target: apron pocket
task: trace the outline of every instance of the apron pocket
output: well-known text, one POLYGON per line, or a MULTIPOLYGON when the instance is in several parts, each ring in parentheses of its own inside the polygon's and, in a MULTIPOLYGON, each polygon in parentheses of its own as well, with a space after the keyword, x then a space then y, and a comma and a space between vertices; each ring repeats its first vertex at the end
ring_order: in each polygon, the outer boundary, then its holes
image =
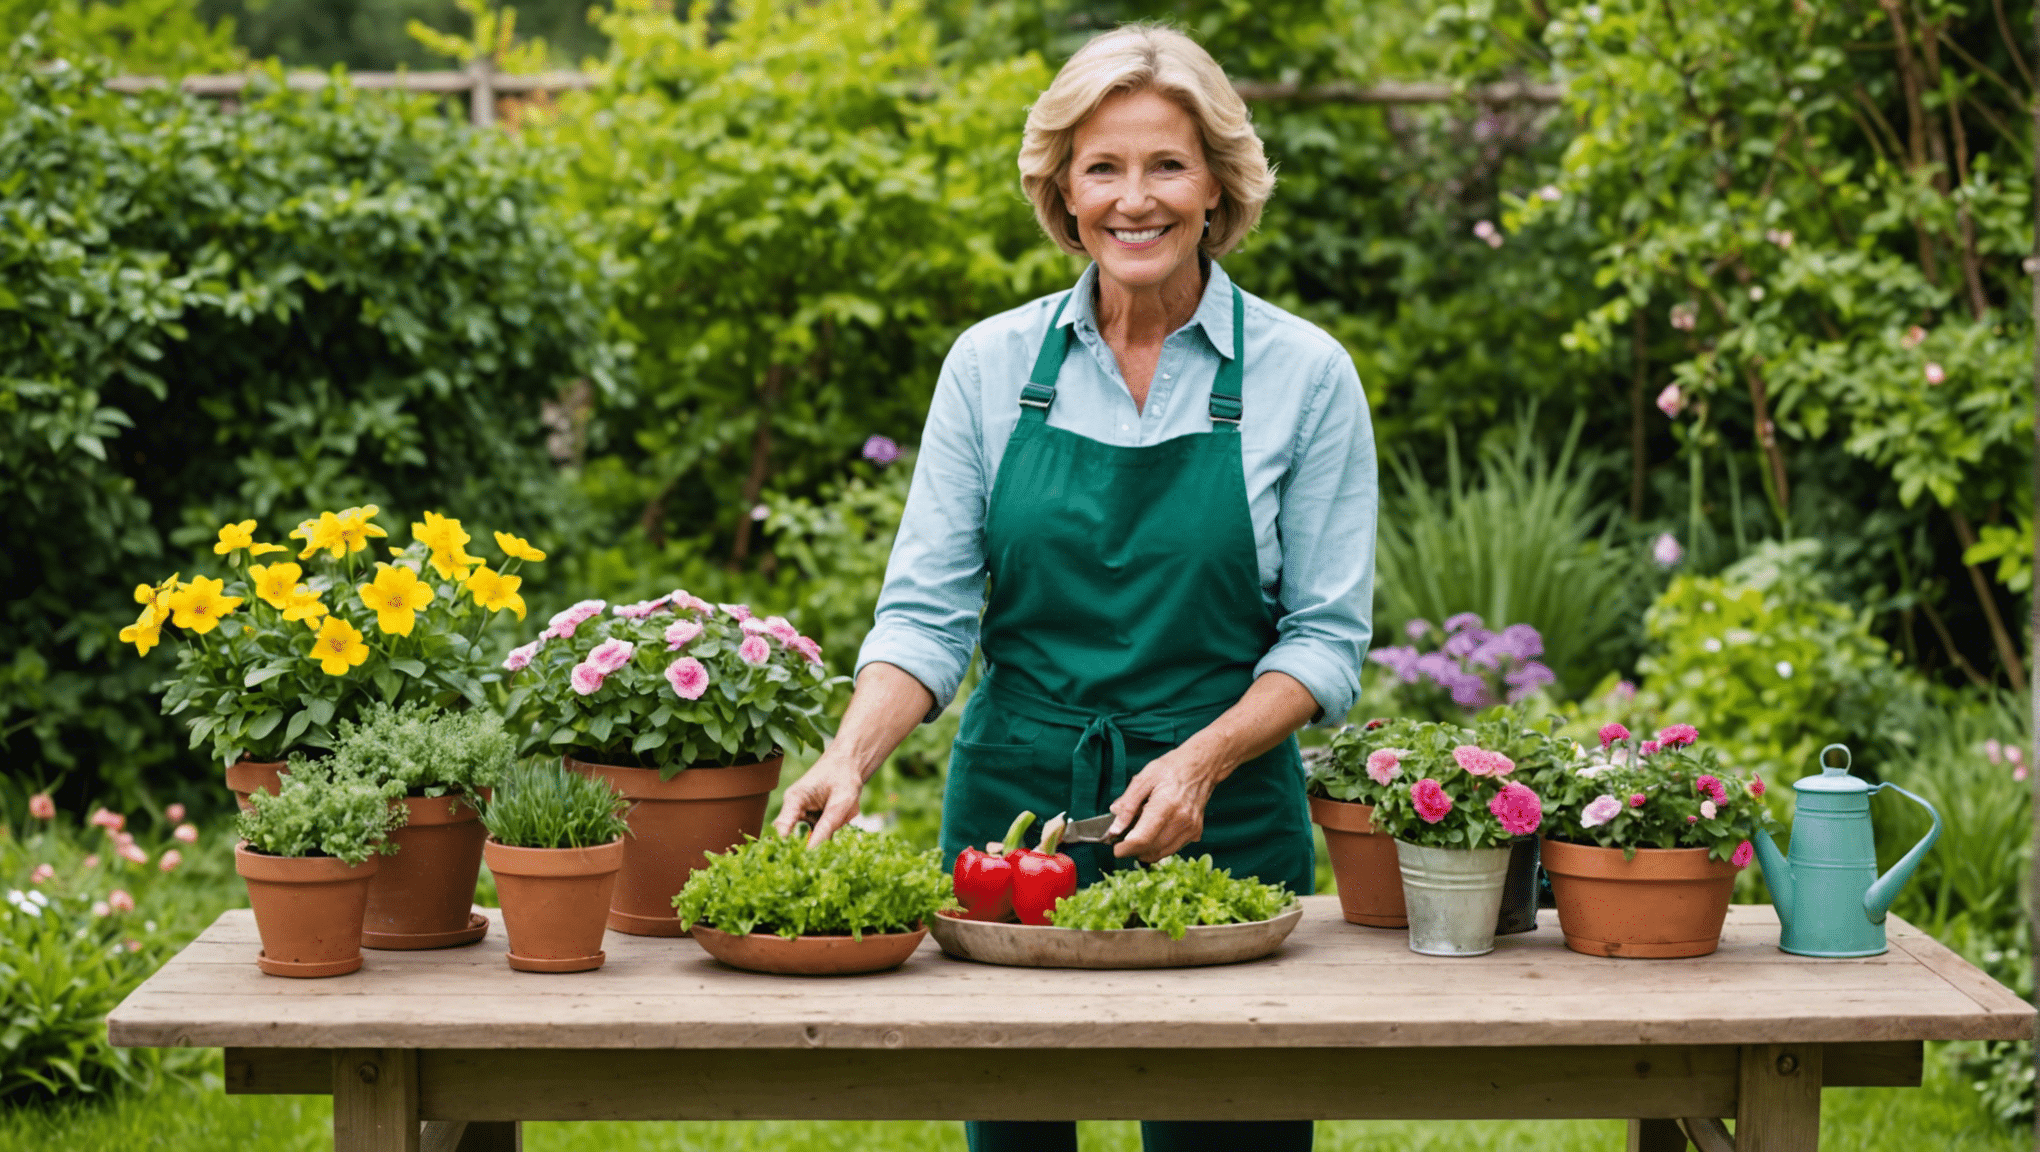
POLYGON ((1022 810, 1034 810, 1038 823, 1062 809, 1055 796, 1066 791, 1068 751, 1057 754, 1053 748, 1027 744, 982 744, 957 739, 953 744, 944 796, 941 841, 946 867, 953 866, 955 856, 967 845, 982 846, 1004 835, 1014 817, 1022 810), (1044 770, 1059 761, 1062 771, 1044 770), (1056 804, 1044 811, 1044 804, 1056 804))

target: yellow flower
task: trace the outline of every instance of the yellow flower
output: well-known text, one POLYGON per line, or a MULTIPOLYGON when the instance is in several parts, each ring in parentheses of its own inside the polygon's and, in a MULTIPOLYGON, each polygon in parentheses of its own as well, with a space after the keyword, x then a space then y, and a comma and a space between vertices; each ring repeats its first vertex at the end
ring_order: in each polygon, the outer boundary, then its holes
POLYGON ((337 518, 340 542, 344 544, 347 554, 362 551, 367 545, 367 539, 386 537, 388 532, 370 522, 379 512, 379 508, 374 505, 345 509, 337 518))
POLYGON ((234 611, 242 602, 242 598, 223 596, 224 581, 199 576, 167 597, 167 605, 174 612, 173 623, 178 627, 203 635, 217 627, 220 619, 234 611))
POLYGON ((303 570, 295 563, 280 562, 267 565, 256 564, 249 566, 248 573, 253 583, 255 595, 263 601, 278 609, 287 609, 295 597, 303 570))
POLYGON ((363 641, 362 633, 340 617, 328 616, 318 633, 310 657, 318 661, 326 674, 336 676, 345 675, 351 667, 361 665, 366 659, 370 651, 363 641))
POLYGON ((531 546, 525 539, 503 532, 495 532, 494 537, 499 549, 508 557, 532 562, 545 561, 546 553, 531 546))
POLYGON ((253 557, 284 550, 281 546, 253 541, 252 534, 257 522, 250 519, 238 523, 225 525, 219 529, 218 540, 213 549, 215 554, 226 555, 238 549, 247 549, 253 557))
POLYGON ((143 608, 135 623, 122 629, 119 635, 120 642, 136 644, 139 656, 146 656, 150 650, 160 642, 161 619, 155 606, 151 604, 143 608))
POLYGON ((521 577, 512 575, 500 575, 483 564, 464 582, 464 587, 471 593, 478 604, 490 611, 513 610, 521 621, 526 613, 524 601, 516 592, 521 585, 521 577))
POLYGON ((304 620, 309 627, 317 627, 320 620, 327 615, 329 609, 320 601, 320 592, 301 586, 294 590, 286 605, 279 605, 283 610, 283 619, 287 621, 304 620))
POLYGON ((333 512, 324 512, 315 520, 304 521, 289 535, 306 540, 307 546, 298 555, 298 559, 306 559, 322 549, 327 550, 334 559, 343 556, 347 550, 340 520, 333 512))
POLYGON ((158 585, 138 584, 134 590, 133 597, 136 603, 155 607, 158 626, 171 615, 167 602, 168 598, 179 586, 179 574, 174 574, 158 585))
POLYGON ((444 580, 463 581, 468 579, 470 567, 483 563, 482 558, 466 554, 464 546, 472 537, 463 530, 460 521, 427 511, 423 523, 414 522, 411 526, 414 540, 424 544, 430 551, 429 562, 444 580))
POLYGON ((363 604, 377 613, 378 627, 384 634, 409 635, 413 629, 416 610, 422 609, 434 599, 435 593, 431 586, 421 581, 413 570, 407 567, 379 563, 375 581, 359 585, 359 595, 363 604))

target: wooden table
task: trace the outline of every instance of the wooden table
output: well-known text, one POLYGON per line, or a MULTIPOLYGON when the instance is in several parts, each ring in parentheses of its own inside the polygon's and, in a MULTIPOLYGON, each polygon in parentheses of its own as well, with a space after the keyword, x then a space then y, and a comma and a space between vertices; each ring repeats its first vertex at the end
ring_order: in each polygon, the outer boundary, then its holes
POLYGON ((1548 910, 1537 933, 1503 938, 1490 956, 1449 961, 1409 953, 1402 933, 1345 925, 1333 897, 1310 897, 1304 919, 1277 957, 1225 968, 1114 972, 998 968, 948 960, 930 943, 892 974, 824 979, 759 976, 721 968, 688 940, 607 935, 607 967, 571 976, 511 972, 500 926, 476 946, 429 952, 372 952, 360 973, 326 980, 277 979, 259 974, 251 913, 230 911, 114 1010, 108 1028, 117 1046, 223 1046, 228 1093, 332 1093, 337 1150, 515 1149, 519 1120, 966 1119, 1629 1118, 1631 1149, 1730 1148, 1756 1152, 1815 1148, 1822 1086, 1917 1086, 1925 1040, 2030 1038, 2034 1008, 1895 916, 1885 956, 1819 961, 1781 954, 1771 907, 1734 907, 1719 952, 1692 960, 1614 961, 1567 952, 1548 910), (1016 1049, 1056 1051, 1022 1066, 1016 1049), (1732 1145, 1717 1117, 1737 1120, 1732 1145))

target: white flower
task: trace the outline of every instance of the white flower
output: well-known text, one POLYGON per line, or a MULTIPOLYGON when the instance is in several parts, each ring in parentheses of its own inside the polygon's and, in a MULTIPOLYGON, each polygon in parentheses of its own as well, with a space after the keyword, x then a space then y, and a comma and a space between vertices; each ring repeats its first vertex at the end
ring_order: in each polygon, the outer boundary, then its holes
POLYGON ((1793 665, 1789 662, 1780 660, 1775 666, 1775 670, 1780 677, 1786 679, 1790 679, 1794 673, 1793 665))
POLYGON ((1714 801, 1710 799, 1702 802, 1700 808, 1701 814, 1704 819, 1713 819, 1717 816, 1718 809, 1714 801))
POLYGON ((1714 637, 1708 637, 1703 643, 1703 648, 1710 653, 1717 653, 1721 651, 1723 647, 1722 641, 1718 638, 1714 637))
POLYGON ((1748 293, 1750 301, 1757 302, 1764 300, 1765 295, 1765 290, 1761 285, 1751 286, 1748 293))
POLYGON ((1652 547, 1653 560, 1661 567, 1669 568, 1678 564, 1683 558, 1684 552, 1676 537, 1669 533, 1661 533, 1654 541, 1652 547))

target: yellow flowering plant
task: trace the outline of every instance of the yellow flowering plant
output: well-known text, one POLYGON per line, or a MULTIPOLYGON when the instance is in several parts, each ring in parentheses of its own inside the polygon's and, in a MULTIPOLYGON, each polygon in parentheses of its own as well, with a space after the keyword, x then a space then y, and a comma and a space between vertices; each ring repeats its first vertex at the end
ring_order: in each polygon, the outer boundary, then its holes
POLYGON ((164 712, 187 718, 193 748, 205 742, 224 765, 242 758, 282 761, 289 752, 333 747, 343 722, 354 722, 375 703, 455 708, 485 704, 485 685, 501 677, 481 639, 491 620, 506 612, 523 619, 520 565, 545 560, 545 554, 514 534, 494 533, 499 562, 467 552, 472 539, 458 521, 430 511, 410 526, 410 544, 393 547, 373 505, 319 514, 290 531, 295 547, 257 541, 255 520, 221 526, 213 550, 230 568, 220 576, 174 574, 160 583, 137 585, 138 618, 119 635, 143 656, 174 635, 177 673, 162 684, 164 712))

